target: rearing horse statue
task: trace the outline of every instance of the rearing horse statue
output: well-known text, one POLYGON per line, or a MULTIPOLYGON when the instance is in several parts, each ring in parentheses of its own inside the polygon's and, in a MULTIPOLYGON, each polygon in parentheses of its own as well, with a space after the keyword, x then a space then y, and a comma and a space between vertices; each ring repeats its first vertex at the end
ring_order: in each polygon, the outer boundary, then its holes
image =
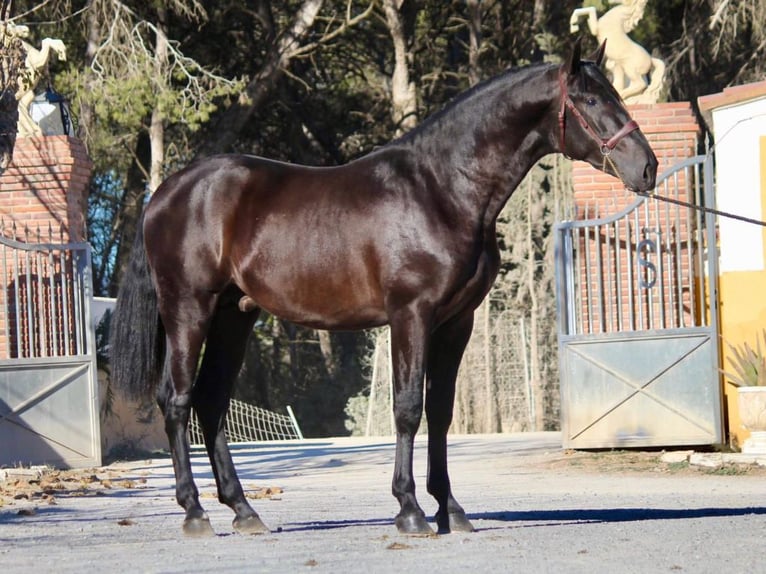
POLYGON ((662 60, 653 57, 641 46, 628 36, 643 16, 647 0, 609 0, 609 4, 618 4, 599 19, 594 6, 575 9, 570 19, 570 30, 573 34, 579 30, 579 19, 586 15, 589 31, 602 43, 606 41, 606 68, 612 73, 612 82, 620 95, 627 103, 656 103, 663 85, 665 66, 662 60), (646 82, 646 75, 651 79, 646 82))
POLYGON ((50 38, 43 39, 39 50, 25 40, 29 35, 29 29, 25 26, 6 23, 3 34, 18 38, 21 42, 26 54, 24 62, 24 70, 18 74, 18 84, 15 96, 18 103, 18 133, 21 137, 42 135, 41 129, 29 114, 29 107, 34 98, 34 90, 41 76, 42 72, 47 65, 53 53, 62 61, 66 61, 66 48, 62 40, 50 38))

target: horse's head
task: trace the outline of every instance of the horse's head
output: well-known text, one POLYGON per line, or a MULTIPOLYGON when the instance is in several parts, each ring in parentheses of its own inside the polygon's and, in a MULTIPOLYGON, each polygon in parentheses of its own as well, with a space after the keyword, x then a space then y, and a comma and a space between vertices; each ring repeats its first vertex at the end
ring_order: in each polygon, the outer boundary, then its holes
POLYGON ((592 61, 580 59, 580 45, 578 41, 569 61, 559 69, 560 104, 559 113, 560 151, 572 158, 585 161, 597 168, 621 179, 627 188, 633 191, 646 191, 654 188, 658 161, 647 140, 630 116, 617 92, 601 70, 605 43, 599 48, 592 61))
POLYGON ((15 98, 15 94, 10 89, 0 90, 0 175, 6 170, 11 161, 17 133, 18 109, 18 104, 15 98))

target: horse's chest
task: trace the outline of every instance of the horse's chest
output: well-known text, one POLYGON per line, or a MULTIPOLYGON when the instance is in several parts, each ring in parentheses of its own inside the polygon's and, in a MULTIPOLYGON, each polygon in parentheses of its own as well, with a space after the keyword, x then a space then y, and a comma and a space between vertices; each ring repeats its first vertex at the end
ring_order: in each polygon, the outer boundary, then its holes
POLYGON ((497 275, 499 267, 499 254, 496 245, 488 245, 483 249, 474 266, 472 274, 464 278, 455 286, 453 293, 448 302, 444 307, 445 315, 453 316, 465 310, 472 310, 479 306, 489 291, 497 275))
POLYGON ((484 250, 478 261, 475 272, 466 284, 465 289, 467 297, 475 299, 475 304, 478 305, 488 293, 497 275, 499 267, 499 254, 495 245, 490 247, 493 247, 484 250))

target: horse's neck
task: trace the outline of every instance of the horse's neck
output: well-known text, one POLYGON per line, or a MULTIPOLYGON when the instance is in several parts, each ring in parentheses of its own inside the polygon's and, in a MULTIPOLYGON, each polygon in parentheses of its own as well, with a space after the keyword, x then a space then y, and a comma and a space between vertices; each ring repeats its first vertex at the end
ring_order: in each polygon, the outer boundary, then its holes
POLYGON ((556 68, 541 68, 538 73, 528 74, 483 90, 461 103, 461 109, 456 111, 457 120, 451 125, 433 126, 438 134, 437 144, 431 146, 428 153, 432 158, 431 164, 439 165, 444 192, 464 210, 471 210, 488 226, 492 225, 513 192, 531 167, 543 156, 554 151, 556 138, 550 131, 557 129, 556 115, 559 100, 556 68))
POLYGON ((642 6, 635 4, 630 6, 624 5, 620 5, 611 9, 598 20, 598 38, 601 43, 607 38, 611 43, 620 40, 635 28, 638 22, 643 17, 644 11, 642 6))

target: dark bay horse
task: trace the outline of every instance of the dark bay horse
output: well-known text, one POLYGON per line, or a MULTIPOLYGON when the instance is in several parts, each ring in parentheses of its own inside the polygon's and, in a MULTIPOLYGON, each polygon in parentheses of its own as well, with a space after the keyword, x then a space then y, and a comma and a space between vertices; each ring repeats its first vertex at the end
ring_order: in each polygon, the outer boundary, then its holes
POLYGON ((488 292, 498 271, 499 257, 495 227, 498 214, 530 167, 546 154, 561 152, 618 176, 630 190, 645 191, 654 187, 658 160, 599 67, 604 46, 592 61, 581 61, 579 44, 567 63, 537 65, 505 73, 470 90, 406 136, 342 167, 307 168, 245 155, 222 155, 198 161, 165 180, 147 205, 112 323, 112 380, 136 397, 158 388, 158 403, 163 413, 175 470, 177 502, 185 509, 184 531, 189 534, 213 533, 192 476, 186 432, 191 406, 198 412, 220 499, 235 512, 234 529, 251 534, 268 531, 245 498, 223 432, 223 422, 248 336, 261 309, 298 324, 324 329, 361 329, 385 325, 391 326, 396 444, 392 491, 401 506, 394 522, 401 533, 420 534, 433 532, 416 498, 413 470, 413 443, 425 403, 428 427, 428 492, 439 502, 435 520, 440 532, 474 530, 452 493, 447 465, 447 433, 452 417, 456 374, 472 328, 474 311, 488 292))

